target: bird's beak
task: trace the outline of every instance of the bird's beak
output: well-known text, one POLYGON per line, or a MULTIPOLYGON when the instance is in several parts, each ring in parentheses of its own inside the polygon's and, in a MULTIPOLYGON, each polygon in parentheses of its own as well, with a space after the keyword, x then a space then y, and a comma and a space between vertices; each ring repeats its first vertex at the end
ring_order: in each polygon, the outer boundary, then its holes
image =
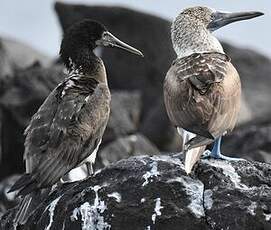
POLYGON ((96 45, 100 46, 111 47, 115 47, 126 50, 127 51, 143 57, 144 57, 143 53, 142 52, 127 44, 123 42, 110 33, 111 32, 105 31, 107 32, 104 32, 101 39, 96 41, 96 45))
POLYGON ((248 12, 242 12, 232 13, 218 12, 214 12, 212 16, 213 18, 213 19, 209 24, 207 28, 211 31, 214 31, 222 27, 234 22, 238 21, 251 19, 257 17, 264 15, 262 12, 250 11, 248 12))

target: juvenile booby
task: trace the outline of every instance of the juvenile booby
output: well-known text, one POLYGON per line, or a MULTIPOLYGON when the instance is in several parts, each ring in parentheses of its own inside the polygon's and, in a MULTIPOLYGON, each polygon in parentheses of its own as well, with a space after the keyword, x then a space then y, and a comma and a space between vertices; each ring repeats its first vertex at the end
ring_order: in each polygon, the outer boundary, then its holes
POLYGON ((178 58, 174 61, 167 74, 164 83, 164 99, 167 112, 170 119, 173 124, 183 136, 184 149, 186 153, 185 164, 185 169, 187 173, 191 172, 193 166, 204 151, 207 144, 214 142, 213 149, 209 153, 209 157, 232 160, 233 159, 222 155, 220 151, 221 139, 222 136, 233 129, 235 125, 240 105, 241 87, 239 76, 230 59, 224 52, 220 43, 212 33, 214 31, 226 25, 237 21, 249 19, 263 15, 261 12, 251 12, 229 13, 216 11, 207 7, 192 7, 184 10, 177 16, 172 25, 171 37, 174 49, 178 58))
POLYGON ((141 56, 144 56, 140 51, 126 44, 115 37, 101 23, 91 20, 85 20, 75 24, 68 29, 64 34, 60 50, 60 56, 68 72, 67 78, 55 88, 47 98, 33 117, 29 125, 24 132, 26 133, 24 158, 26 165, 26 172, 12 187, 9 191, 19 190, 19 195, 25 196, 20 205, 20 207, 14 220, 15 225, 20 224, 24 224, 33 209, 34 201, 31 203, 34 198, 38 198, 42 188, 50 187, 56 183, 67 173, 72 169, 86 162, 90 175, 92 172, 92 165, 95 161, 97 150, 101 142, 104 131, 108 121, 110 109, 110 92, 108 86, 105 67, 102 60, 94 54, 93 50, 98 46, 111 47, 116 47, 141 56))

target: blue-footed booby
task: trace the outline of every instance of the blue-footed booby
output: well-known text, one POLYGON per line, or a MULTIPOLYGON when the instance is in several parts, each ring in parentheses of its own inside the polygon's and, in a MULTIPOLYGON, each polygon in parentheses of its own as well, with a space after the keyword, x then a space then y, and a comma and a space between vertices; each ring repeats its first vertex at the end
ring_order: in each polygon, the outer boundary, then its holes
POLYGON ((67 173, 72 169, 86 163, 90 175, 92 172, 92 165, 95 161, 96 153, 101 142, 104 131, 108 121, 110 109, 110 92, 108 86, 106 72, 102 59, 96 56, 93 51, 97 46, 112 47, 116 47, 138 55, 143 56, 143 54, 138 50, 121 41, 109 32, 104 25, 92 20, 84 20, 71 26, 64 34, 60 50, 60 56, 68 72, 67 78, 56 87, 47 98, 32 118, 29 125, 25 131, 25 147, 24 158, 26 165, 26 172, 12 187, 9 191, 19 190, 18 194, 24 196, 14 220, 14 225, 24 224, 32 211, 33 211, 43 189, 50 187, 56 183, 67 173))
POLYGON ((188 174, 191 172, 193 166, 204 152, 206 145, 214 142, 213 149, 208 153, 210 157, 232 160, 233 159, 222 155, 220 151, 221 139, 222 136, 233 129, 235 125, 240 105, 241 91, 241 85, 238 73, 232 64, 230 58, 225 53, 220 43, 212 32, 226 25, 237 21, 249 19, 263 15, 261 12, 249 12, 229 13, 216 11, 207 7, 198 6, 185 9, 178 15, 172 24, 171 36, 174 49, 178 58, 174 61, 167 74, 164 83, 164 99, 167 112, 170 120, 183 137, 183 147, 186 154, 185 159, 185 169, 188 174))

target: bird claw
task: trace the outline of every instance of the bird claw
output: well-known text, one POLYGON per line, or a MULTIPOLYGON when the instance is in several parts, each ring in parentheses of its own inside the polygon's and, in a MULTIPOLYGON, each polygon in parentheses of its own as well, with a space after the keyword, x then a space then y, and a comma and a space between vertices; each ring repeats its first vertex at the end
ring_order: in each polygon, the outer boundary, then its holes
POLYGON ((202 155, 201 159, 212 159, 210 158, 217 159, 231 161, 245 161, 245 159, 241 158, 235 158, 226 156, 220 153, 213 153, 212 151, 208 150, 206 150, 202 155))

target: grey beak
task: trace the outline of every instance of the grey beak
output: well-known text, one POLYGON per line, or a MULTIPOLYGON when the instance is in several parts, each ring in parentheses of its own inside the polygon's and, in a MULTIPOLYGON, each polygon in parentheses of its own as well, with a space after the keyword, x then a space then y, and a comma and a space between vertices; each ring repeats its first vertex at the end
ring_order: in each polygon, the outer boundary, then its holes
POLYGON ((231 23, 243 20, 247 20, 250 19, 264 15, 262 12, 251 11, 249 12, 244 12, 230 13, 218 12, 214 12, 212 16, 213 16, 214 19, 210 22, 207 28, 211 31, 214 31, 218 29, 231 23))
POLYGON ((106 31, 107 32, 104 32, 101 39, 96 41, 96 45, 100 46, 111 47, 116 47, 127 51, 140 56, 144 57, 143 53, 142 52, 127 44, 123 42, 117 38, 112 34, 110 32, 106 31))

